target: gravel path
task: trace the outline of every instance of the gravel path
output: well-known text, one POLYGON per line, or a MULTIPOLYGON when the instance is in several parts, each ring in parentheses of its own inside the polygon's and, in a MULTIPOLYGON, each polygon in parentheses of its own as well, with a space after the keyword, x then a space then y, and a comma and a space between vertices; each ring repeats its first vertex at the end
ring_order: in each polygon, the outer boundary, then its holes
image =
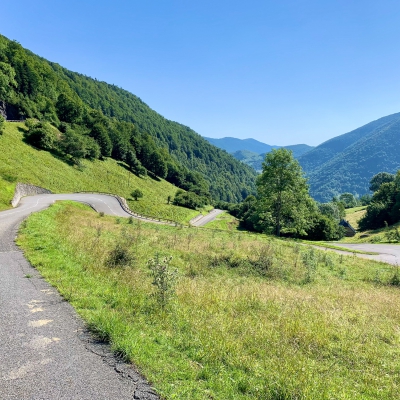
POLYGON ((0 398, 13 400, 104 399, 129 399, 152 400, 159 399, 148 383, 137 373, 133 366, 124 363, 112 354, 108 345, 96 341, 85 328, 83 322, 70 305, 60 297, 56 290, 43 280, 37 271, 32 268, 14 242, 19 224, 31 213, 46 208, 56 200, 75 200, 89 204, 98 211, 106 214, 124 217, 130 216, 121 207, 118 201, 112 196, 92 194, 73 194, 69 195, 40 195, 23 198, 18 208, 0 213, 0 384, 0 398))

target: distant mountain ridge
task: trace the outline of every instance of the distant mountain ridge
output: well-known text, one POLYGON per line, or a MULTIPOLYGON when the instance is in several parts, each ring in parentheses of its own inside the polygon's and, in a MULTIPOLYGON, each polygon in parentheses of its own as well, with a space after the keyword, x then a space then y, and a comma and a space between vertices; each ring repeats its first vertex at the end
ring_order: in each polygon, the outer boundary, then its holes
POLYGON ((231 137, 227 137, 219 139, 203 137, 212 144, 232 154, 235 158, 252 167, 257 171, 261 171, 263 162, 265 158, 265 154, 275 149, 284 147, 292 151, 295 158, 297 158, 314 148, 314 147, 304 144, 300 144, 285 146, 269 145, 251 138, 247 139, 240 139, 231 137))
POLYGON ((369 181, 376 173, 384 171, 395 173, 400 167, 400 113, 396 113, 371 122, 350 132, 331 139, 325 142, 298 158, 301 165, 309 179, 311 195, 318 201, 330 201, 334 195, 346 192, 350 192, 357 195, 361 195, 369 192, 369 181))
POLYGON ((214 138, 204 137, 206 140, 217 147, 227 151, 229 153, 233 153, 242 150, 247 150, 259 154, 266 153, 270 151, 274 148, 278 148, 282 146, 270 145, 266 144, 257 140, 251 138, 245 139, 240 139, 232 137, 214 138))

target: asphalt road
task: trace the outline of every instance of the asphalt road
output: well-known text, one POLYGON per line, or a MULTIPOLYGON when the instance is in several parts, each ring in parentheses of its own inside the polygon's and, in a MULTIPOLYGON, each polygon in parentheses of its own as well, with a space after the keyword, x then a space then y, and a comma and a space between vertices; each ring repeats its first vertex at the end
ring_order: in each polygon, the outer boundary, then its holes
POLYGON ((335 245, 345 248, 348 248, 350 252, 353 250, 358 250, 368 252, 375 252, 380 254, 373 255, 354 253, 358 257, 370 259, 383 262, 394 265, 400 266, 400 246, 392 244, 368 244, 364 243, 356 244, 349 244, 339 242, 335 243, 335 245))
POLYGON ((203 226, 208 223, 215 219, 217 215, 218 215, 224 212, 223 210, 215 209, 213 209, 210 213, 204 216, 192 224, 194 226, 198 227, 203 226))
POLYGON ((75 200, 89 204, 98 211, 106 214, 124 217, 130 216, 121 207, 118 201, 112 196, 92 194, 70 194, 66 195, 42 195, 25 197, 17 208, 0 213, 0 400, 14 400, 103 399, 158 399, 148 383, 138 374, 133 366, 124 363, 112 354, 108 345, 96 342, 85 328, 83 323, 70 305, 59 296, 56 290, 43 280, 36 270, 32 268, 14 242, 19 224, 31 213, 45 208, 57 200, 75 200))

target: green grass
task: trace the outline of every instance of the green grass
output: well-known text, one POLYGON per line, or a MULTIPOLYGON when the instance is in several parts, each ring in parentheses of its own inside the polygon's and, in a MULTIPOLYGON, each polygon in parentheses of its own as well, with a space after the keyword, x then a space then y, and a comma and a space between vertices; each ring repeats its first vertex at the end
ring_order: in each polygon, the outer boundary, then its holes
POLYGON ((239 221, 234 217, 225 211, 224 213, 219 214, 214 220, 210 222, 205 225, 205 228, 220 229, 222 230, 233 231, 237 230, 239 223, 239 221))
POLYGON ((366 206, 359 206, 361 207, 357 207, 346 209, 346 216, 345 218, 357 231, 358 227, 358 222, 365 213, 366 211, 366 206))
POLYGON ((302 243, 321 247, 326 248, 343 251, 360 254, 375 255, 380 254, 376 252, 368 252, 354 249, 350 249, 345 247, 337 246, 339 245, 334 245, 330 243, 322 242, 306 241, 302 241, 302 243))
POLYGON ((400 242, 389 239, 390 233, 393 233, 396 229, 400 229, 400 222, 391 226, 382 228, 375 230, 371 230, 362 232, 358 232, 354 237, 343 238, 340 242, 347 243, 371 243, 375 244, 384 243, 398 244, 400 242))
POLYGON ((57 203, 44 212, 33 214, 21 228, 18 242, 31 262, 52 285, 56 287, 101 338, 109 340, 114 350, 133 362, 166 399, 269 399, 273 400, 284 399, 398 399, 400 383, 399 287, 393 286, 396 269, 386 264, 317 250, 292 241, 281 241, 263 236, 191 228, 183 229, 122 220, 119 224, 113 217, 99 217, 83 205, 57 203), (156 254, 173 257, 170 265, 178 270, 179 276, 175 297, 165 310, 160 309, 153 296, 154 288, 146 263, 156 254), (117 268, 108 268, 106 261, 115 245, 128 243, 135 261, 128 266, 117 268))
POLYGON ((199 213, 197 211, 166 204, 168 196, 174 197, 177 187, 163 180, 157 181, 149 177, 140 178, 129 172, 116 161, 112 159, 91 161, 83 161, 81 169, 68 164, 46 151, 37 150, 22 141, 23 136, 24 124, 14 123, 6 123, 6 129, 4 134, 0 136, 0 191, 0 209, 9 208, 16 182, 29 183, 49 189, 56 193, 63 193, 79 191, 94 191, 107 192, 120 195, 127 198, 130 208, 139 213, 169 219, 183 223, 187 223, 199 213), (138 202, 130 198, 130 193, 138 187, 145 195, 138 202))
POLYGON ((356 212, 360 211, 365 210, 367 206, 356 206, 358 207, 349 208, 345 210, 346 212, 346 216, 347 216, 356 212))

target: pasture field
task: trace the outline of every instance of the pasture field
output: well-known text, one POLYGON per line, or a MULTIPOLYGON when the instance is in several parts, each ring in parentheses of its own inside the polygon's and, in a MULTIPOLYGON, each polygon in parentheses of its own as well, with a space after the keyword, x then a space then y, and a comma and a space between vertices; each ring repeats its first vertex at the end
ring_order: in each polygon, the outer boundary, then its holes
POLYGON ((115 351, 134 363, 165 399, 272 399, 398 399, 400 384, 399 276, 397 269, 388 265, 354 257, 325 252, 291 241, 278 240, 262 235, 191 228, 178 228, 98 215, 83 205, 66 202, 56 204, 44 211, 33 215, 21 226, 18 241, 28 259, 77 311, 86 321, 91 330, 102 339, 109 341, 115 351), (149 266, 162 265, 166 296, 162 302, 149 266))

